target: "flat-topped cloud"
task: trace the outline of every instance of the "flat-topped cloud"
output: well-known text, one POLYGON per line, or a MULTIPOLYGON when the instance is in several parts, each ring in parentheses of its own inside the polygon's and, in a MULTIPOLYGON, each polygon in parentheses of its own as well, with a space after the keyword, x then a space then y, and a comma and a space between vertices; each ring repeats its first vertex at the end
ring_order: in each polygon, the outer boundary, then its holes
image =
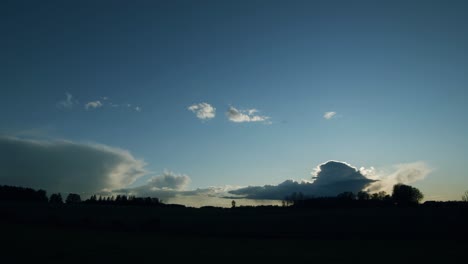
POLYGON ((131 184, 138 178, 146 174, 145 162, 134 157, 129 151, 100 144, 88 143, 81 143, 64 140, 33 140, 10 137, 0 136, 0 183, 7 185, 14 185, 45 189, 50 192, 73 192, 83 194, 91 194, 104 190, 122 188, 131 184))

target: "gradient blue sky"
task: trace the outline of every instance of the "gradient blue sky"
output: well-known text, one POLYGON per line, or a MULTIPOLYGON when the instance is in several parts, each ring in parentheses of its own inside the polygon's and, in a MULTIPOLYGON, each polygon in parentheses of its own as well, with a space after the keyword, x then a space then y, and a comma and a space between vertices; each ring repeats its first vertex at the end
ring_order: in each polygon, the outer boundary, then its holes
MULTIPOLYGON (((190 175, 190 188, 230 185, 240 186, 274 184, 290 179, 309 179, 313 167, 328 160, 341 160, 358 167, 373 167, 384 170, 396 164, 420 161, 426 162, 433 170, 425 180, 414 183, 431 199, 458 199, 468 187, 467 161, 468 107, 468 4, 464 1, 0 1, 0 134, 29 138, 65 139, 80 142, 94 142, 128 150, 136 157, 145 161, 149 170, 158 173, 165 169, 190 175), (271 124, 260 122, 235 123, 229 121, 225 114, 230 106, 240 109, 259 109, 259 114, 270 117, 271 124), (204 101, 216 108, 216 118, 201 121, 186 108, 204 101), (71 108, 58 107, 58 103, 66 98, 66 93, 72 94, 75 103, 71 108), (86 110, 84 104, 98 99, 104 107, 86 110), (322 116, 329 111, 337 112, 329 121, 322 116)), ((143 177, 134 186, 148 179, 143 177)))

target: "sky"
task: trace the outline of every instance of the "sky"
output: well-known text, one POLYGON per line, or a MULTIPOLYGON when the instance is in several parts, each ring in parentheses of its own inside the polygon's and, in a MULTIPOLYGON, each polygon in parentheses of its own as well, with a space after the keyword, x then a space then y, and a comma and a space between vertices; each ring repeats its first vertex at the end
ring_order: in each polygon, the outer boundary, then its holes
POLYGON ((426 200, 458 200, 468 187, 467 160, 468 100, 468 4, 464 1, 102 1, 18 1, 0 2, 0 184, 20 185, 46 189, 50 192, 76 192, 86 195, 97 192, 158 195, 169 201, 192 205, 209 204, 230 204, 231 200, 222 198, 238 195, 267 203, 275 197, 253 194, 248 187, 287 187, 288 192, 315 183, 316 190, 325 179, 341 179, 335 173, 344 173, 357 180, 370 179, 372 191, 389 190, 390 183, 409 183, 423 191, 426 200))

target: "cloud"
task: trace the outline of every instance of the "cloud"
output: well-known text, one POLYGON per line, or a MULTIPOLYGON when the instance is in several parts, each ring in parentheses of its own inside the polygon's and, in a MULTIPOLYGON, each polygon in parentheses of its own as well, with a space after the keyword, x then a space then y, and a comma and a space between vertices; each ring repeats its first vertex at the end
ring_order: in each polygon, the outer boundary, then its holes
POLYGON ((65 93, 66 97, 65 99, 58 102, 57 105, 58 108, 66 109, 70 109, 73 108, 74 105, 78 103, 77 102, 73 97, 72 94, 68 93, 65 93))
POLYGON ((237 123, 248 122, 263 122, 266 124, 272 124, 268 120, 271 118, 267 116, 254 115, 259 112, 257 111, 259 110, 255 109, 239 110, 231 106, 226 113, 227 117, 228 117, 229 121, 237 123))
POLYGON ((327 119, 328 120, 334 118, 336 116, 336 112, 330 111, 332 112, 325 112, 323 116, 323 118, 327 119))
POLYGON ((98 100, 96 101, 92 101, 85 104, 85 109, 88 110, 91 108, 94 109, 102 107, 104 105, 98 100))
POLYGON ((391 193, 394 185, 398 183, 406 184, 410 184, 424 179, 433 170, 424 162, 420 161, 411 163, 399 164, 393 166, 392 172, 389 173, 384 171, 377 171, 373 168, 366 170, 366 177, 377 180, 371 184, 368 189, 371 193, 372 192, 384 191, 388 193, 391 193))
POLYGON ((372 193, 382 191, 391 193, 393 186, 398 183, 409 184, 423 179, 432 171, 425 162, 418 162, 395 165, 390 173, 382 172, 378 172, 375 168, 371 167, 367 169, 363 168, 358 169, 345 162, 335 161, 329 161, 317 166, 312 173, 312 181, 305 181, 299 182, 292 180, 287 180, 277 185, 251 186, 230 191, 229 193, 252 199, 275 199, 280 200, 294 192, 301 192, 306 196, 313 196, 317 197, 324 196, 335 196, 340 193, 347 191, 356 193, 362 190, 366 190, 372 193))
POLYGON ((88 143, 79 143, 63 140, 32 140, 0 136, 0 183, 7 185, 14 185, 45 189, 50 192, 74 192, 82 194, 91 194, 105 190, 122 188, 131 184, 138 178, 148 173, 145 168, 145 162, 134 158, 131 153, 125 150, 100 144, 88 143))
POLYGON ((189 110, 196 114, 197 118, 201 119, 202 120, 206 120, 214 118, 216 113, 216 108, 207 103, 198 103, 200 104, 195 104, 188 107, 188 111, 189 110))
POLYGON ((329 161, 320 165, 314 170, 312 181, 303 181, 299 182, 292 180, 287 180, 277 185, 253 186, 230 191, 231 194, 241 195, 246 198, 255 199, 273 199, 280 200, 294 192, 300 192, 307 196, 335 196, 340 193, 347 191, 356 192, 360 191, 374 181, 362 175, 360 171, 345 162, 333 161, 329 161))
MULTIPOLYGON (((121 104, 114 103, 109 97, 105 96, 101 97, 99 97, 99 100, 90 101, 86 103, 83 105, 85 110, 89 110, 103 107, 120 108, 126 108, 133 111, 140 112, 142 111, 142 107, 137 105, 136 104, 133 108, 132 104, 127 103, 121 104)), ((74 98, 70 93, 66 93, 66 98, 60 101, 56 104, 58 108, 65 109, 70 109, 79 104, 80 103, 76 100, 74 98)))
POLYGON ((135 187, 118 189, 113 191, 114 193, 121 194, 132 195, 140 197, 155 197, 166 200, 174 197, 178 195, 182 195, 186 192, 186 188, 191 181, 190 177, 184 174, 177 174, 173 172, 165 170, 162 175, 154 176, 150 179, 143 185, 135 187))
POLYGON ((184 190, 189 183, 190 181, 190 177, 186 175, 180 174, 178 174, 165 170, 162 175, 151 178, 146 185, 152 188, 168 189, 177 190, 184 190))
MULTIPOLYGON (((170 186, 176 187, 176 189, 164 188, 164 184, 160 185, 159 180, 156 181, 150 180, 144 185, 132 188, 116 190, 111 193, 107 193, 107 195, 115 195, 119 194, 130 195, 134 195, 140 197, 156 197, 163 200, 164 203, 171 203, 182 204, 194 207, 208 206, 231 207, 231 199, 235 199, 238 206, 245 205, 279 205, 279 201, 254 199, 245 199, 241 197, 236 197, 228 193, 229 191, 240 188, 239 186, 229 186, 231 185, 202 188, 198 188, 194 190, 187 190, 185 189, 190 179, 188 176, 165 172, 163 175, 155 177, 157 179, 162 179, 167 176, 182 184, 175 184, 170 186), (157 182, 156 186, 153 185, 157 182)), ((168 181, 164 180, 162 181, 166 183, 168 181)))

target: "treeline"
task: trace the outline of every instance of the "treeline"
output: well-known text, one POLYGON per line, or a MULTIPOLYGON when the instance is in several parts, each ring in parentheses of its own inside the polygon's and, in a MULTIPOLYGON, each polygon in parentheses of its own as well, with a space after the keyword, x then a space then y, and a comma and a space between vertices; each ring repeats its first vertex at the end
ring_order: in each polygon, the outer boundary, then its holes
POLYGON ((127 205, 132 206, 130 205, 149 206, 161 206, 162 204, 161 200, 157 198, 147 197, 141 197, 121 195, 106 197, 99 196, 93 195, 83 203, 90 204, 113 205, 127 205))
POLYGON ((146 206, 159 206, 163 205, 160 199, 149 197, 141 197, 121 195, 104 197, 93 195, 88 199, 82 201, 81 196, 78 194, 72 193, 68 194, 64 200, 61 193, 52 193, 49 198, 45 190, 35 190, 31 188, 18 187, 14 186, 4 186, 6 185, 0 187, 0 201, 30 202, 50 203, 56 205, 65 204, 90 204, 113 205, 146 206))
POLYGON ((39 202, 46 203, 48 202, 48 198, 46 194, 46 191, 42 190, 35 190, 31 188, 18 187, 12 186, 8 186, 2 185, 4 186, 0 186, 0 201, 16 201, 39 202))
POLYGON ((397 184, 393 186, 393 191, 391 195, 383 191, 372 194, 366 191, 360 191, 356 194, 352 192, 344 192, 339 194, 335 197, 307 197, 300 193, 293 193, 285 198, 283 202, 283 206, 328 208, 339 207, 386 207, 398 205, 399 206, 417 206, 424 196, 417 188, 407 185, 401 184, 397 184))

